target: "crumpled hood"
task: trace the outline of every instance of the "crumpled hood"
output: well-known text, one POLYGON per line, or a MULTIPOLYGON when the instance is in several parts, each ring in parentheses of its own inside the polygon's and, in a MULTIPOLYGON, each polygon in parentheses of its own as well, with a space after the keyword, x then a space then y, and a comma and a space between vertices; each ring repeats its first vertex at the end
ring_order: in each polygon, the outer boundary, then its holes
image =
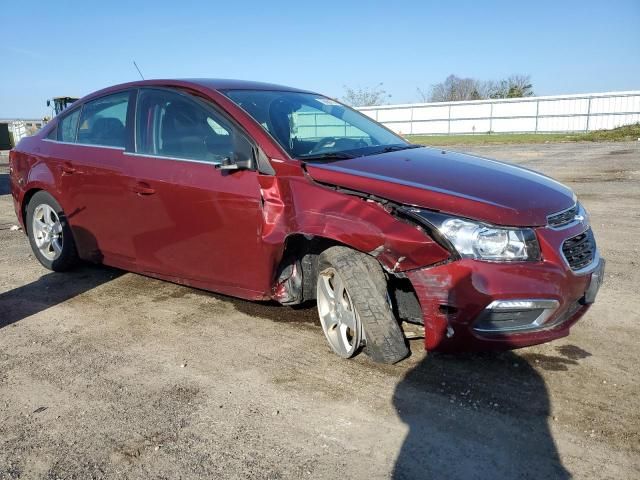
POLYGON ((569 188, 548 177, 524 168, 489 159, 431 148, 417 148, 326 163, 308 163, 305 170, 316 181, 368 193, 401 203, 435 210, 504 226, 545 226, 547 215, 572 207, 575 200, 573 193, 569 188))

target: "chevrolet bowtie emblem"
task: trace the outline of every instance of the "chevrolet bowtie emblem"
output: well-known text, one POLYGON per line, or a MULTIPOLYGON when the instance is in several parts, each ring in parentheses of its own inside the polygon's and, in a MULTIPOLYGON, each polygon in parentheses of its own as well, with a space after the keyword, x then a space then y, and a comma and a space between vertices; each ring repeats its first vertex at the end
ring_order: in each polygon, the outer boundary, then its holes
POLYGON ((575 221, 580 222, 584 221, 585 217, 581 215, 575 215, 574 220, 575 221))

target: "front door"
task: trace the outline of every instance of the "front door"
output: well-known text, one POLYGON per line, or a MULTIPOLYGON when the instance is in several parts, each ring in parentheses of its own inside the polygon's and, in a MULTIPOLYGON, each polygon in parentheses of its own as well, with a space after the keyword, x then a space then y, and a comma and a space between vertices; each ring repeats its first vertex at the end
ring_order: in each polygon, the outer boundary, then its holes
POLYGON ((141 89, 138 94, 136 122, 136 153, 127 154, 127 168, 136 193, 132 206, 136 224, 132 239, 138 264, 144 272, 170 277, 181 282, 245 297, 257 297, 268 281, 270 266, 263 262, 260 239, 261 211, 258 172, 250 170, 226 171, 215 167, 232 155, 239 132, 212 107, 181 92, 164 89, 141 89))

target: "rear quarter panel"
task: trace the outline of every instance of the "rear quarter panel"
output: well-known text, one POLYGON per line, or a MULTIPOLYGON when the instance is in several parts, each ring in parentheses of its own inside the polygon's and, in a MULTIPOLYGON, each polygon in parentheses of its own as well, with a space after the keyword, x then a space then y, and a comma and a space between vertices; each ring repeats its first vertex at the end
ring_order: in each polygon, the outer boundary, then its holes
POLYGON ((55 163, 49 156, 47 146, 39 137, 25 137, 10 153, 10 186, 18 219, 21 225, 25 228, 23 216, 29 199, 32 193, 37 190, 44 190, 50 193, 64 207, 64 199, 59 189, 58 174, 55 163))

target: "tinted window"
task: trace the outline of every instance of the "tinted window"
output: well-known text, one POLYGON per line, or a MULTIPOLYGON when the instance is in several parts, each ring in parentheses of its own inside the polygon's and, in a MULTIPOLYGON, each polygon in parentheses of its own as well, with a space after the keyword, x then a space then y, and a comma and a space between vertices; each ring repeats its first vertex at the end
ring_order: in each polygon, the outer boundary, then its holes
POLYGON ((115 94, 103 97, 86 103, 83 108, 78 131, 78 143, 96 145, 119 147, 125 148, 126 138, 126 122, 128 101, 130 94, 128 91, 115 94))
POLYGON ((75 142, 79 116, 80 114, 80 109, 78 109, 66 116, 60 121, 57 129, 58 133, 57 139, 60 141, 69 142, 75 142))
POLYGON ((225 158, 232 158, 234 130, 223 117, 211 109, 184 94, 165 90, 141 89, 138 96, 136 139, 137 153, 199 160, 220 164, 225 158))

